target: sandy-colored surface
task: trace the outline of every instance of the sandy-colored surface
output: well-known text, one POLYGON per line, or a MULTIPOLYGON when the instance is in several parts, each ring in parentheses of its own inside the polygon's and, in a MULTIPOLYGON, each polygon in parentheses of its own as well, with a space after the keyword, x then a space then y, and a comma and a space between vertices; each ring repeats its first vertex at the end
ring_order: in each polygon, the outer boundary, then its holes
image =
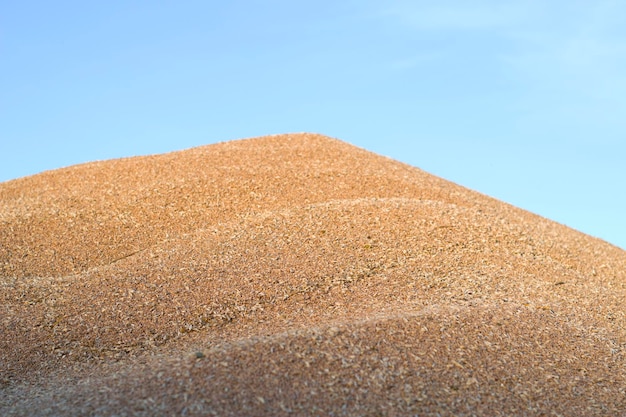
POLYGON ((0 415, 210 415, 229 416, 334 415, 399 415, 444 416, 501 415, 626 416, 626 252, 604 242, 428 174, 420 170, 320 135, 293 134, 229 142, 162 155, 89 163, 0 183, 0 415))

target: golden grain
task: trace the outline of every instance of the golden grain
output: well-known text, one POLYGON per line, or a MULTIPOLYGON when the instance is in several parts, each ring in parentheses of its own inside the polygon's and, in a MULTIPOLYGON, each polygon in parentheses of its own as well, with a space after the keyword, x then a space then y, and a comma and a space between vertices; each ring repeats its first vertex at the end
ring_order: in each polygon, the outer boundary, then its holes
POLYGON ((0 415, 259 415, 624 415, 626 408, 626 252, 611 245, 411 167, 324 136, 309 134, 290 134, 229 142, 161 155, 97 162, 70 167, 0 184, 0 415))

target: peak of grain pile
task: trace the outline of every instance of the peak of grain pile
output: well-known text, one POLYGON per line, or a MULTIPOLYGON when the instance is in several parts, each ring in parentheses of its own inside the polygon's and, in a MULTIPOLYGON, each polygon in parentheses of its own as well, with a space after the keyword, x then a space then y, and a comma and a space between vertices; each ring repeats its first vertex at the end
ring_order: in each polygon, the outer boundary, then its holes
POLYGON ((217 415, 221 416, 504 415, 626 415, 626 252, 604 242, 413 168, 322 135, 290 134, 228 142, 161 155, 112 160, 74 166, 0 184, 0 415, 217 415))

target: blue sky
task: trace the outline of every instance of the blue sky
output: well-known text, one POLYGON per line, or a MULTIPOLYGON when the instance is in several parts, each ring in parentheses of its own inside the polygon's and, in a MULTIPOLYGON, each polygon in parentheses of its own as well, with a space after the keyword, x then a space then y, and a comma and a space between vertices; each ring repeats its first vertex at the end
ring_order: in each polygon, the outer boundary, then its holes
POLYGON ((278 133, 310 131, 326 134, 408 163, 445 178, 568 225, 626 249, 626 3, 619 1, 459 1, 279 0, 249 1, 18 1, 0 0, 0 181, 87 161, 163 152, 239 138, 278 133))

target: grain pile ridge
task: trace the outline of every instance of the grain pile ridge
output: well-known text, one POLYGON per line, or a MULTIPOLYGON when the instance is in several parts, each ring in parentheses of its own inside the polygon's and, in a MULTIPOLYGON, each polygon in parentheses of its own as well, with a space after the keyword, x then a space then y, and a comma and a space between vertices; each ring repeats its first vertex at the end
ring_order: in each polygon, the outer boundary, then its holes
POLYGON ((607 243, 411 167, 319 134, 289 134, 233 141, 168 154, 112 160, 74 166, 0 184, 0 415, 548 415, 626 415, 626 330, 626 252, 607 243))

